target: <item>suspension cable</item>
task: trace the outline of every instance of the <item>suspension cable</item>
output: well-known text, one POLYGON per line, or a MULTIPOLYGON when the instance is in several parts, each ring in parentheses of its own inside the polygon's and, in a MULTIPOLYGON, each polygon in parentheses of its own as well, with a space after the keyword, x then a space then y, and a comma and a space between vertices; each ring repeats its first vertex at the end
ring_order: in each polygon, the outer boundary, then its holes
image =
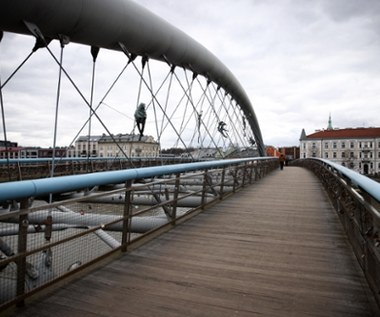
POLYGON ((24 21, 24 23, 29 30, 36 38, 36 44, 33 50, 36 50, 41 47, 45 47, 49 53, 62 70, 71 83, 85 103, 89 108, 91 112, 95 116, 114 142, 124 155, 131 163, 133 166, 133 163, 120 146, 115 139, 107 127, 98 115, 92 108, 92 107, 82 93, 71 77, 59 62, 48 46, 48 42, 45 40, 43 35, 37 26, 31 23, 24 21))
MULTIPOLYGON (((212 119, 212 108, 207 106, 205 111, 202 111, 202 115, 200 124, 197 125, 201 125, 203 123, 204 128, 205 127, 212 127, 216 125, 209 122, 212 120, 214 121, 214 119, 212 119)), ((211 142, 206 148, 209 147, 212 142, 212 138, 213 139, 211 135, 213 135, 217 132, 214 131, 213 133, 208 132, 207 134, 202 135, 201 136, 199 131, 199 136, 198 138, 200 140, 197 142, 200 142, 202 147, 204 147, 204 142, 207 136, 209 136, 211 142)))
POLYGON ((4 88, 6 85, 20 69, 28 60, 33 54, 36 51, 31 51, 28 55, 21 63, 12 73, 4 82, 1 86, 0 84, 0 88, 4 88))
MULTIPOLYGON (((212 131, 213 136, 214 134, 218 135, 218 139, 217 143, 218 145, 221 139, 220 131, 219 133, 217 127, 219 126, 215 125, 215 118, 212 117, 212 114, 214 110, 213 107, 209 107, 207 108, 207 112, 205 116, 206 117, 207 115, 207 121, 206 126, 212 126, 213 128, 213 133, 212 131), (210 122, 212 119, 213 123, 210 122)), ((205 140, 206 136, 207 135, 205 135, 202 142, 205 140)), ((220 109, 219 108, 217 113, 220 113, 220 109)), ((218 121, 219 123, 219 118, 218 121)))
MULTIPOLYGON (((2 117, 3 129, 5 152, 7 163, 8 180, 11 181, 11 171, 9 153, 9 148, 8 143, 6 126, 5 115, 4 104, 3 99, 2 88, 0 87, 0 99, 1 111, 2 117)), ((0 84, 1 86, 1 75, 0 77, 0 84)))
MULTIPOLYGON (((215 116, 218 120, 219 123, 219 117, 209 99, 207 96, 206 92, 206 88, 208 87, 204 88, 198 78, 196 78, 197 81, 200 87, 203 92, 203 96, 207 99, 211 107, 210 107, 214 113, 215 116)), ((207 126, 208 125, 204 125, 205 129, 209 136, 211 141, 214 145, 216 149, 222 157, 224 157, 223 153, 220 149, 218 145, 215 141, 213 136, 210 132, 207 126)))
MULTIPOLYGON (((157 95, 160 92, 168 78, 169 78, 170 74, 170 70, 169 72, 166 76, 163 81, 160 85, 155 94, 157 95)), ((159 133, 157 137, 158 142, 159 144, 160 137, 162 133, 161 134, 159 133)), ((114 110, 116 111, 118 111, 114 109, 108 105, 103 102, 103 104, 104 104, 114 110)), ((148 108, 152 102, 153 101, 150 101, 147 106, 148 108)), ((124 115, 130 119, 135 120, 131 118, 130 118, 124 114, 122 115, 124 115)), ((164 121, 163 119, 162 122, 164 121)), ((149 67, 149 64, 148 65, 149 67)), ((157 126, 157 123, 156 124, 157 126)))
MULTIPOLYGON (((244 143, 236 129, 236 126, 232 123, 235 123, 230 114, 230 110, 229 109, 232 104, 230 102, 230 107, 229 105, 228 110, 225 106, 224 99, 223 99, 220 107, 217 113, 220 113, 223 106, 224 110, 225 108, 225 113, 222 119, 219 119, 219 121, 224 123, 224 121, 220 121, 221 120, 225 120, 226 118, 230 119, 227 121, 233 124, 230 124, 234 133, 233 134, 236 138, 236 134, 240 140, 241 141, 239 142, 244 143)), ((218 90, 219 89, 216 89, 216 93, 212 98, 212 103, 210 102, 214 110, 214 99, 217 95, 220 98, 219 94, 217 94, 218 90)), ((228 133, 227 137, 232 145, 234 144, 232 138, 233 137, 229 134, 228 133)), ((226 145, 224 138, 223 140, 222 138, 224 146, 226 145)), ((235 109, 233 110, 235 114, 236 115, 235 109)))
MULTIPOLYGON (((145 66, 147 61, 147 58, 143 56, 141 60, 142 67, 141 74, 139 71, 140 79, 139 85, 137 98, 136 105, 136 110, 140 103, 140 99, 141 95, 142 85, 144 73, 145 66)), ((133 130, 132 134, 134 135, 135 133, 135 129, 137 125, 137 122, 134 122, 133 130)), ((132 63, 136 69, 136 66, 134 62, 132 63)))
MULTIPOLYGON (((54 176, 55 169, 56 149, 57 132, 58 122, 58 114, 60 97, 61 85, 62 72, 61 68, 59 68, 58 79, 57 89, 56 100, 55 118, 54 129, 53 146, 52 161, 52 165, 50 173, 50 177, 53 178, 54 176)), ((63 60, 64 45, 68 43, 66 39, 62 36, 61 35, 59 39, 61 48, 60 55, 60 63, 62 66, 63 60)), ((50 194, 49 197, 49 203, 52 203, 52 194, 50 194)))
MULTIPOLYGON (((142 77, 141 77, 144 84, 150 92, 152 94, 153 98, 157 103, 157 104, 161 110, 162 112, 163 110, 163 106, 162 108, 161 104, 155 95, 154 95, 145 79, 142 77)), ((169 122, 170 124, 177 136, 181 141, 181 142, 187 150, 187 148, 186 143, 184 142, 182 138, 178 133, 173 123, 169 120, 169 122)), ((136 71, 141 75, 140 71, 139 70, 133 62, 133 66, 134 65, 136 71)), ((168 119, 169 119, 168 115, 164 112, 163 113, 167 120, 168 119)), ((191 154, 189 155, 193 158, 191 155, 191 154)))
MULTIPOLYGON (((199 108, 199 112, 196 110, 194 112, 195 118, 197 122, 197 124, 194 128, 193 135, 191 139, 191 145, 193 141, 198 131, 199 133, 200 129, 200 123, 202 119, 202 117, 198 115, 202 112, 202 111, 204 104, 205 99, 203 94, 202 94, 196 104, 195 109, 197 109, 199 108)), ((194 78, 192 81, 192 88, 193 86, 194 78)), ((200 139, 198 134, 198 144, 200 139)), ((200 147, 202 148, 203 144, 203 142, 202 142, 200 147)))
MULTIPOLYGON (((192 92, 194 80, 197 74, 193 73, 192 79, 193 80, 189 81, 185 68, 183 68, 185 79, 186 77, 186 82, 188 86, 187 90, 189 93, 186 103, 186 110, 189 103, 193 106, 193 112, 195 117, 198 134, 198 142, 199 144, 200 133, 201 119, 202 121, 201 115, 202 109, 201 107, 198 113, 196 105, 194 108, 194 101, 192 92)), ((195 137, 195 133, 190 141, 190 146, 192 146, 192 142, 194 137, 195 137)), ((201 146, 202 148, 202 143, 201 146)))
MULTIPOLYGON (((170 77, 167 91, 166 96, 164 110, 166 112, 168 106, 169 100, 169 98, 171 90, 173 79, 174 74, 173 74, 175 70, 175 66, 172 66, 169 73, 170 75, 170 77)), ((161 128, 159 129, 158 140, 160 143, 161 136, 163 132, 164 124, 164 116, 161 122, 161 128)))
MULTIPOLYGON (((173 110, 169 118, 169 120, 173 119, 183 100, 186 96, 186 94, 184 93, 179 100, 177 104, 173 110)), ((163 133, 169 125, 170 124, 168 120, 162 127, 160 133, 161 136, 163 133)), ((163 116, 162 124, 163 123, 165 122, 165 117, 163 116)), ((181 114, 181 116, 186 116, 186 109, 184 114, 181 114)), ((173 72, 172 76, 173 75, 171 78, 173 78, 174 74, 173 72)), ((166 114, 166 107, 164 110, 166 114)), ((190 99, 187 99, 187 103, 189 100, 190 99)))
MULTIPOLYGON (((151 89, 152 93, 152 102, 155 120, 155 124, 157 139, 158 144, 160 144, 160 139, 158 123, 157 113, 153 96, 153 85, 150 67, 150 63, 147 63, 148 75, 151 89)), ((168 103, 168 99, 167 98, 165 104, 163 112, 164 111, 165 113, 167 108, 168 103)), ((163 85, 161 85, 154 95, 155 96, 157 95, 160 90, 162 86, 163 85)), ((165 82, 168 77, 170 73, 171 72, 169 72, 164 81, 165 82)), ((163 159, 161 155, 161 164, 163 164, 163 159)), ((170 85, 169 87, 169 91, 170 91, 170 85)), ((166 94, 168 95, 169 92, 166 94)))
MULTIPOLYGON (((187 91, 182 84, 182 83, 176 74, 175 75, 175 76, 178 82, 182 89, 185 93, 188 98, 190 98, 187 92, 187 91)), ((213 139, 211 134, 210 133, 208 128, 204 123, 204 122, 202 118, 201 121, 205 129, 205 130, 211 139, 213 139)), ((196 108, 193 103, 194 102, 190 102, 192 106, 194 111, 196 112, 196 108)), ((219 149, 218 150, 217 146, 213 140, 211 141, 215 144, 214 145, 220 153, 223 156, 219 149)), ((188 80, 187 76, 185 76, 187 80, 188 80)), ((185 147, 187 148, 186 145, 185 147)))
POLYGON ((116 141, 114 137, 110 131, 101 119, 94 109, 92 109, 89 103, 71 77, 67 72, 63 66, 59 64, 59 62, 51 51, 47 45, 46 48, 52 57, 56 62, 62 69, 63 72, 68 79, 76 90, 85 103, 90 109, 92 114, 93 115, 97 118, 99 122, 103 127, 111 138, 112 140, 117 146, 121 152, 130 162, 133 166, 133 163, 128 156, 121 147, 116 141))
MULTIPOLYGON (((229 119, 230 122, 233 123, 234 121, 231 114, 230 115, 231 111, 228 109, 232 108, 233 109, 232 111, 236 118, 238 119, 238 117, 236 113, 237 105, 237 103, 235 107, 232 104, 232 98, 228 107, 227 109, 224 102, 222 104, 225 110, 226 114, 229 119)), ((232 124, 232 130, 233 129, 235 133, 234 132, 235 137, 237 136, 243 146, 244 144, 244 139, 243 139, 241 134, 237 130, 237 124, 232 124)))
POLYGON ((91 46, 91 53, 93 60, 92 70, 91 85, 90 97, 89 108, 88 130, 87 147, 87 158, 86 171, 88 174, 90 167, 91 146, 91 132, 92 125, 91 127, 92 119, 91 121, 93 109, 93 100, 95 81, 95 77, 96 61, 99 51, 99 47, 93 46, 91 46))
MULTIPOLYGON (((5 114, 3 98, 2 92, 1 77, 1 73, 0 75, 0 102, 2 118, 3 128, 5 152, 7 162, 8 180, 11 181, 11 175, 10 164, 9 151, 7 135, 6 127, 5 114)), ((3 33, 4 32, 0 31, 0 44, 3 37, 3 33)))
MULTIPOLYGON (((130 62, 128 62, 123 68, 116 78, 112 83, 107 91, 94 110, 94 112, 96 112, 102 104, 103 104, 109 107, 108 105, 104 103, 104 101, 109 94, 111 92, 115 85, 119 80, 123 73, 124 73, 130 62)), ((69 147, 72 146, 75 141, 79 136, 88 123, 88 120, 90 119, 87 119, 71 142, 69 146, 69 147)), ((92 116, 95 114, 91 113, 91 117, 92 116)))
POLYGON ((198 78, 197 77, 197 81, 199 85, 203 92, 203 98, 207 98, 207 99, 209 103, 212 107, 214 114, 218 121, 220 121, 219 116, 216 110, 215 110, 213 102, 208 98, 207 93, 209 85, 209 81, 207 82, 206 87, 205 89, 198 78))
MULTIPOLYGON (((193 109, 193 112, 197 112, 196 110, 197 104, 195 107, 194 105, 194 101, 192 97, 192 86, 194 79, 196 75, 197 74, 193 73, 192 80, 190 83, 185 69, 184 67, 183 69, 185 78, 186 78, 187 87, 186 90, 183 87, 184 92, 184 96, 187 96, 184 113, 182 114, 181 112, 181 116, 182 120, 180 126, 180 134, 183 134, 182 133, 189 123, 192 118, 191 114, 187 119, 185 123, 185 121, 187 112, 192 110, 188 108, 190 103, 191 104, 193 109)), ((194 139, 190 139, 189 146, 190 147, 192 147, 192 140, 194 139)), ((181 84, 179 80, 178 76, 176 76, 177 81, 181 84)), ((177 139, 175 146, 179 145, 178 144, 178 141, 177 139)))
MULTIPOLYGON (((221 129, 224 129, 225 121, 225 114, 223 118, 222 117, 221 119, 219 115, 218 121, 218 125, 214 127, 217 132, 219 132, 220 137, 218 141, 222 141, 224 148, 226 145, 225 138, 226 138, 230 139, 230 135, 229 133, 225 135, 223 130, 222 132, 221 129)), ((215 113, 222 114, 223 103, 226 96, 226 94, 224 94, 224 98, 222 103, 221 103, 215 113)), ((217 93, 218 95, 218 90, 216 90, 215 96, 211 97, 213 101, 213 103, 211 104, 215 105, 215 100, 217 93)), ((215 107, 213 106, 212 105, 213 111, 215 111, 215 107)), ((209 88, 209 90, 211 96, 211 92, 209 88)))
MULTIPOLYGON (((150 88, 151 88, 152 100, 153 111, 154 113, 156 133, 156 134, 158 138, 159 133, 157 119, 157 114, 154 99, 153 97, 159 92, 156 92, 153 96, 153 85, 151 73, 150 69, 150 65, 148 59, 147 60, 147 68, 149 80, 150 88)), ((167 104, 166 103, 164 109, 166 109, 167 104)))
MULTIPOLYGON (((233 126, 235 133, 235 134, 240 141, 242 145, 243 147, 245 143, 244 141, 245 129, 243 122, 240 122, 240 117, 238 113, 237 114, 238 106, 238 105, 236 101, 235 100, 236 105, 232 107, 234 116, 235 116, 235 122, 240 124, 234 124, 233 126), (238 125, 240 128, 242 125, 243 129, 243 133, 239 133, 239 132, 237 129, 238 125)), ((231 115, 231 121, 233 121, 232 115, 228 112, 228 116, 230 117, 231 115)))

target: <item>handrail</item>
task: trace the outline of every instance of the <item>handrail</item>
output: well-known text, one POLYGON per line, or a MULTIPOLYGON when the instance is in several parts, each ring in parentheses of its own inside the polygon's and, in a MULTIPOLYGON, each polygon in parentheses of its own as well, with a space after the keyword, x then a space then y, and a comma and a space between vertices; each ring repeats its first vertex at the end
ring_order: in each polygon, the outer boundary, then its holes
POLYGON ((321 181, 330 199, 331 203, 334 207, 351 244, 357 259, 367 279, 369 285, 372 289, 376 301, 380 306, 380 286, 378 282, 378 275, 380 264, 380 184, 372 180, 365 176, 351 170, 340 165, 324 159, 309 158, 294 161, 292 164, 302 166, 311 169, 321 181))
POLYGON ((243 163, 255 160, 266 160, 274 158, 263 157, 258 158, 250 158, 222 160, 188 163, 131 169, 116 171, 102 172, 78 175, 74 175, 51 178, 30 180, 9 182, 0 184, 0 201, 15 200, 24 198, 79 190, 85 188, 109 184, 117 184, 124 183, 128 180, 161 176, 167 174, 173 174, 194 171, 201 169, 208 169, 243 163))
POLYGON ((53 161, 53 159, 56 163, 67 162, 77 162, 100 161, 107 161, 111 162, 120 161, 136 161, 147 160, 168 161, 173 160, 194 161, 194 158, 182 157, 164 157, 160 156, 154 157, 145 156, 143 157, 116 157, 112 158, 108 157, 66 157, 46 158, 20 158, 4 159, 0 159, 0 165, 15 164, 22 164, 45 163, 49 163, 53 161))
POLYGON ((0 311, 14 304, 22 305, 25 298, 105 258, 134 248, 194 216, 210 205, 225 199, 246 186, 254 183, 278 167, 277 160, 272 158, 250 158, 174 165, 81 175, 76 177, 70 176, 0 184, 0 195, 10 194, 13 189, 16 197, 25 196, 19 203, 9 202, 8 207, 3 207, 0 218, 0 311), (58 190, 71 190, 77 187, 108 183, 112 184, 122 182, 123 187, 118 186, 91 192, 85 195, 64 195, 64 199, 53 203, 46 203, 43 199, 39 199, 30 207, 28 196, 58 190), (153 176, 165 176, 159 179, 153 176))
POLYGON ((380 183, 377 182, 365 176, 338 164, 325 159, 312 158, 312 160, 323 162, 324 165, 332 168, 337 171, 346 178, 350 180, 350 182, 356 186, 360 189, 364 191, 379 202, 380 202, 380 183))

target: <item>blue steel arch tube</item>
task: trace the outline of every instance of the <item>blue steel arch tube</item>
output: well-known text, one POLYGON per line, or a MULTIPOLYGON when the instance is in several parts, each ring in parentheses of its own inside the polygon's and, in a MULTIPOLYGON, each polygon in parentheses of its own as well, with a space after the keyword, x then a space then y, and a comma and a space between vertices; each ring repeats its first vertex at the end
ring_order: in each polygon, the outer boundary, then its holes
POLYGON ((239 82, 227 67, 207 49, 183 32, 141 6, 129 0, 36 0, 1 0, 0 5, 0 30, 22 34, 31 34, 24 22, 29 22, 35 24, 47 39, 58 39, 59 34, 69 37, 72 42, 114 50, 121 50, 121 44, 127 49, 129 53, 167 62, 173 65, 185 68, 205 77, 224 89, 237 103, 241 108, 254 134, 260 156, 265 156, 264 145, 259 124, 251 103, 247 95, 239 82))

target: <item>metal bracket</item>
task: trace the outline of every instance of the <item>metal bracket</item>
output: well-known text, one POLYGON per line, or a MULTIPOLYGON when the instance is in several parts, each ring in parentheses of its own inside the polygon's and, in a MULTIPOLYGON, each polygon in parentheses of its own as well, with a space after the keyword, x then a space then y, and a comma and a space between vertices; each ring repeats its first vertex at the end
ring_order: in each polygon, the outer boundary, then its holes
POLYGON ((51 39, 47 40, 45 38, 40 30, 35 24, 24 20, 23 22, 27 28, 31 33, 31 34, 35 36, 36 40, 35 47, 34 45, 33 52, 34 52, 38 50, 40 48, 48 46, 49 42, 50 44, 51 39))

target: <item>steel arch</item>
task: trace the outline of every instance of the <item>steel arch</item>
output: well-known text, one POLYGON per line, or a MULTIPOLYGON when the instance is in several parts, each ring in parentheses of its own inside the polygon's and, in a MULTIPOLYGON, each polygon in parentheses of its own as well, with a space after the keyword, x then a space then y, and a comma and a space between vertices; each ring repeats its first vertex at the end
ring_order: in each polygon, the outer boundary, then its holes
POLYGON ((69 37, 72 42, 114 50, 122 50, 121 45, 125 47, 129 53, 167 62, 174 66, 180 66, 205 77, 224 89, 237 103, 243 111, 254 134, 259 152, 261 156, 265 155, 264 145, 259 124, 251 103, 247 95, 238 80, 222 62, 203 46, 180 30, 136 3, 128 0, 114 0, 110 1, 98 0, 27 0, 2 0, 0 4, 0 30, 22 34, 31 34, 24 22, 32 23, 37 26, 47 40, 56 39, 61 35, 69 37))

